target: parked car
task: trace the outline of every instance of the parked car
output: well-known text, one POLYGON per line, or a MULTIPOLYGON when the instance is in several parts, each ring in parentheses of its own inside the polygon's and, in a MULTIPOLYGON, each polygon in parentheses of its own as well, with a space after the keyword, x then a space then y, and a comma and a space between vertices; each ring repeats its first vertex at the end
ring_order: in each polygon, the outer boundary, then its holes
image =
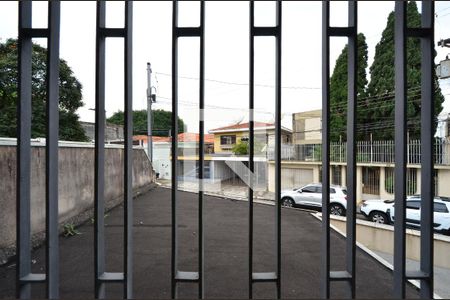
MULTIPOLYGON (((289 190, 282 191, 281 196, 282 204, 283 206, 292 207, 298 205, 302 205, 316 207, 322 207, 322 186, 319 182, 319 184, 309 184, 300 188, 289 190)), ((340 186, 334 185, 330 185, 330 214, 344 216, 346 212, 347 204, 347 192, 346 188, 340 186)))
POLYGON ((388 224, 391 222, 387 214, 388 209, 393 206, 394 200, 381 200, 377 199, 375 200, 363 200, 360 209, 361 214, 369 220, 375 222, 375 223, 388 224))
MULTIPOLYGON (((445 234, 450 236, 450 199, 446 197, 434 197, 434 211, 433 215, 434 217, 433 224, 434 230, 445 234)), ((409 197, 406 202, 406 224, 411 227, 420 228, 421 208, 421 200, 420 196, 414 195, 416 196, 409 197)), ((392 223, 395 219, 395 209, 393 205, 386 211, 392 223)))

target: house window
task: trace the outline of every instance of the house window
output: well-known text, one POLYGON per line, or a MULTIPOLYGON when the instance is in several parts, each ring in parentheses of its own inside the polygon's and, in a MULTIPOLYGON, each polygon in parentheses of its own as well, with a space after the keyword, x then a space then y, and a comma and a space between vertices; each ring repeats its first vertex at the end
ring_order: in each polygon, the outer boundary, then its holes
POLYGON ((236 144, 236 136, 234 135, 223 135, 225 136, 221 136, 221 145, 232 145, 236 144))

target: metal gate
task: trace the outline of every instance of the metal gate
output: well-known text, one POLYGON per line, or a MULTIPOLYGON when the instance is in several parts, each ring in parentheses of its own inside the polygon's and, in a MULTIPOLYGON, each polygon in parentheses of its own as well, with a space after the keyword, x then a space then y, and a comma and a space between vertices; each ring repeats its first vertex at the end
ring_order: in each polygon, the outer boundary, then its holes
MULTIPOLYGON (((31 28, 32 1, 19 1, 19 79, 17 169, 17 298, 30 298, 30 285, 36 283, 46 283, 48 298, 59 298, 58 221, 58 104, 60 1, 48 2, 49 16, 48 28, 31 28), (46 274, 31 274, 30 215, 31 64, 31 38, 46 37, 48 41, 47 88, 46 191, 46 274)), ((433 169, 433 107, 434 1, 422 1, 422 28, 410 28, 406 27, 406 1, 396 1, 395 10, 395 188, 396 221, 395 226, 394 270, 394 297, 405 298, 405 286, 408 279, 421 280, 421 298, 433 298, 433 212, 432 201, 434 194, 433 169), (407 37, 420 38, 422 47, 421 128, 421 166, 422 170, 421 185, 422 203, 421 226, 421 259, 419 271, 405 272, 405 213, 407 152, 406 145, 406 45, 407 37)), ((125 28, 105 28, 105 2, 100 0, 97 4, 96 71, 95 193, 95 275, 95 298, 104 298, 106 283, 117 282, 124 284, 124 298, 133 298, 132 257, 133 242, 132 235, 132 76, 132 1, 125 1, 125 28), (104 208, 104 171, 105 91, 105 40, 109 37, 121 37, 124 41, 125 90, 124 97, 125 124, 124 197, 124 269, 120 272, 109 272, 105 271, 104 208)), ((322 177, 323 181, 322 198, 323 211, 322 224, 322 262, 321 289, 323 298, 330 298, 330 281, 341 281, 347 283, 350 297, 355 298, 356 208, 356 167, 355 142, 357 49, 356 45, 357 25, 357 1, 348 1, 348 27, 330 27, 330 1, 323 1, 322 16, 322 109, 323 113, 322 152, 322 177), (330 271, 330 230, 329 207, 330 169, 330 119, 329 82, 330 74, 329 47, 330 37, 348 37, 348 43, 347 185, 348 189, 346 255, 346 269, 330 271)), ((177 155, 178 110, 177 83, 178 38, 195 37, 200 39, 199 110, 200 149, 204 149, 204 137, 205 1, 200 1, 200 27, 177 27, 178 1, 173 1, 172 70, 172 241, 171 266, 172 298, 177 298, 177 283, 182 282, 198 283, 198 298, 204 298, 204 259, 203 200, 204 152, 199 150, 199 169, 200 189, 198 195, 198 271, 179 271, 177 261, 177 155)), ((249 153, 249 172, 254 172, 254 39, 259 36, 272 36, 276 38, 275 69, 275 146, 275 215, 276 269, 261 273, 253 273, 253 193, 251 175, 248 201, 249 207, 248 270, 249 298, 252 298, 253 283, 260 282, 275 283, 278 298, 281 298, 281 202, 281 55, 282 1, 278 0, 276 7, 276 25, 272 27, 258 27, 254 25, 254 2, 250 0, 249 99, 249 153)))

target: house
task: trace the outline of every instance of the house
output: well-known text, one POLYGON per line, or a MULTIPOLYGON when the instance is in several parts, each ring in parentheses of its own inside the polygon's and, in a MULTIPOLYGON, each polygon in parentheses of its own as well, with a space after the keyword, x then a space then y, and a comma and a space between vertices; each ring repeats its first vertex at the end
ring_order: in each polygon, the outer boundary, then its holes
MULTIPOLYGON (((247 142, 249 139, 249 123, 240 123, 209 130, 209 134, 214 134, 214 152, 217 154, 224 153, 229 154, 234 145, 238 144, 240 142, 247 142)), ((255 144, 260 144, 267 145, 270 149, 275 144, 275 127, 273 123, 255 122, 254 123, 254 128, 255 144)), ((290 144, 292 140, 292 134, 291 130, 284 127, 282 127, 282 144, 290 144)))
MULTIPOLYGON (((171 179, 171 137, 166 137, 152 136, 153 156, 153 167, 156 173, 159 174, 159 178, 166 179, 171 179)), ((190 156, 194 156, 198 155, 199 133, 180 133, 178 136, 178 154, 179 158, 185 155, 190 156)), ((213 153, 214 136, 210 134, 204 134, 204 145, 205 153, 213 153)), ((148 138, 147 135, 137 135, 133 137, 133 142, 143 147, 147 152, 147 142, 148 138)), ((183 170, 184 166, 182 160, 179 160, 179 170, 183 170)))
MULTIPOLYGON (((321 154, 322 143, 321 110, 293 113, 293 148, 288 152, 282 153, 281 172, 281 183, 283 189, 297 188, 312 182, 321 182, 322 171, 321 154)), ((357 200, 381 198, 382 199, 393 199, 394 193, 395 142, 391 140, 382 140, 378 141, 356 141, 357 165, 356 169, 357 181, 357 200)), ((434 165, 435 187, 436 194, 442 196, 450 196, 450 186, 446 183, 450 178, 450 142, 448 137, 449 127, 447 121, 449 116, 442 114, 440 119, 437 137, 434 142, 434 165)), ((406 191, 408 195, 420 194, 421 176, 421 165, 420 140, 408 140, 407 151, 407 167, 406 171, 407 181, 406 191)), ((346 153, 346 141, 330 142, 330 183, 345 186, 347 174, 346 153)), ((273 156, 269 156, 268 167, 269 192, 275 190, 275 165, 273 156)))
POLYGON ((292 128, 293 144, 321 144, 321 138, 322 130, 321 132, 322 118, 322 110, 316 110, 294 113, 292 115, 292 128))

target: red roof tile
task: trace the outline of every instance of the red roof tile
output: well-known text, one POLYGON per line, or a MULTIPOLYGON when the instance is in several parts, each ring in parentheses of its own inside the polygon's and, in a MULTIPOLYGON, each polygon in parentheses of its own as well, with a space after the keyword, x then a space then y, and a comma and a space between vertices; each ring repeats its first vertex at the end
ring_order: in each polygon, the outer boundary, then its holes
MULTIPOLYGON (((213 129, 209 130, 212 132, 214 131, 231 130, 236 129, 236 130, 240 129, 244 129, 249 128, 249 123, 247 122, 248 123, 243 123, 231 125, 223 127, 213 129)), ((257 122, 255 120, 254 125, 255 128, 262 127, 267 127, 275 125, 273 123, 257 122)))
MULTIPOLYGON (((178 136, 178 141, 181 142, 199 142, 199 134, 197 133, 180 133, 178 136)), ((153 136, 152 139, 153 142, 169 142, 171 141, 171 137, 165 137, 153 136)), ((212 134, 205 134, 204 137, 204 142, 207 143, 214 143, 214 135, 212 134)), ((134 137, 133 135, 133 140, 142 140, 145 144, 147 141, 147 136, 145 135, 135 135, 134 137)))

